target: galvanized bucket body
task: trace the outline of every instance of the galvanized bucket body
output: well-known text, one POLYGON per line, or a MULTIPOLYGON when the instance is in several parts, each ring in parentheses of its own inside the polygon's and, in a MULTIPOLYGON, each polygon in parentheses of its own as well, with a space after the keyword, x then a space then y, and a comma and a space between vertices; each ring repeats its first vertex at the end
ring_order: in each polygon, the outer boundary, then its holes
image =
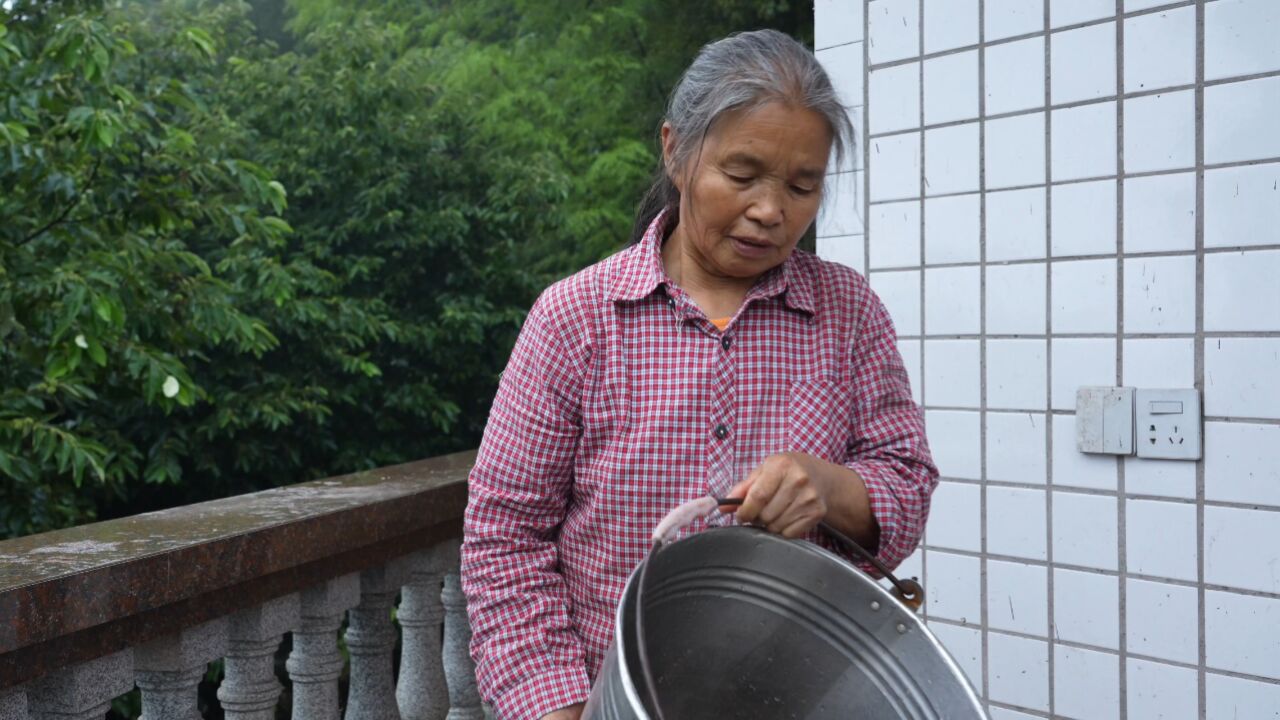
MULTIPOLYGON (((653 559, 644 593, 646 641, 665 720, 712 718, 813 720, 857 718, 871 720, 980 720, 986 717, 976 695, 954 661, 922 622, 871 578, 834 555, 810 543, 788 540, 751 527, 711 529, 667 546, 653 559)), ((583 715, 584 720, 648 720, 651 714, 637 655, 634 619, 637 572, 631 575, 615 618, 615 636, 583 715)))

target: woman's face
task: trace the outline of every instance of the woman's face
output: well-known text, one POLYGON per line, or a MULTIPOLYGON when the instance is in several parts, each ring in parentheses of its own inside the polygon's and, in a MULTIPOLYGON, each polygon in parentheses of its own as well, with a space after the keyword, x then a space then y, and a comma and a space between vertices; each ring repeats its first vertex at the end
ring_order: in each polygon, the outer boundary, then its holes
POLYGON ((752 110, 728 112, 714 123, 700 152, 689 161, 693 168, 675 168, 671 165, 675 139, 668 124, 662 128, 664 152, 674 182, 683 199, 677 232, 686 246, 683 250, 706 272, 714 276, 744 279, 753 278, 784 262, 817 215, 822 193, 822 184, 832 140, 831 130, 821 115, 808 109, 773 101, 752 110))

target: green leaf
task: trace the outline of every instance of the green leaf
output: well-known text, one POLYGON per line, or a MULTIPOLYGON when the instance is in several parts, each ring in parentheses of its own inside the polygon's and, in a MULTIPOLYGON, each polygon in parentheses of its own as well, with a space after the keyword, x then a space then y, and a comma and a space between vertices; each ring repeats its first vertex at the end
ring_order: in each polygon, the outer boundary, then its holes
POLYGON ((113 317, 112 308, 112 304, 109 298, 104 295, 95 295, 92 302, 95 313, 105 322, 111 322, 113 317))
POLYGON ((213 58, 216 54, 215 45, 213 39, 205 30, 196 27, 186 28, 184 34, 188 41, 198 48, 206 57, 213 58))
POLYGON ((104 348, 96 341, 90 341, 88 351, 90 356, 97 365, 101 366, 105 366, 107 362, 107 356, 104 348))

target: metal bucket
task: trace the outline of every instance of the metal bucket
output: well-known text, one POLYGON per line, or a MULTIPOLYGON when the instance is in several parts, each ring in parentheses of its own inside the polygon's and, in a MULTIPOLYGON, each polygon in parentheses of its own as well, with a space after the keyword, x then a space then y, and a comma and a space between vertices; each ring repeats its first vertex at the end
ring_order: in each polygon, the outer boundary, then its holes
MULTIPOLYGON (((954 661, 923 623, 870 577, 828 551, 807 542, 788 540, 755 528, 731 527, 708 530, 665 547, 652 558, 643 595, 646 644, 664 720, 700 720, 706 718, 815 720, 856 717, 863 720, 985 719, 977 696, 954 661)), ((636 649, 634 610, 638 570, 631 575, 615 618, 615 635, 583 714, 584 720, 649 719, 652 715, 636 649)))

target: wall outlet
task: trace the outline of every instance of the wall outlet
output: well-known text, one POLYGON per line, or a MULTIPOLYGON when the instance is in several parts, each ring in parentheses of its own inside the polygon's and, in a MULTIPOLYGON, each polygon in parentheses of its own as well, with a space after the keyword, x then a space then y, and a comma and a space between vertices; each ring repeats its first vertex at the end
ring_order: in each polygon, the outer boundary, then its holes
POLYGON ((1137 456, 1141 458, 1185 460, 1199 460, 1202 456, 1202 425, 1201 402, 1199 391, 1194 389, 1137 389, 1135 400, 1135 411, 1137 456))

